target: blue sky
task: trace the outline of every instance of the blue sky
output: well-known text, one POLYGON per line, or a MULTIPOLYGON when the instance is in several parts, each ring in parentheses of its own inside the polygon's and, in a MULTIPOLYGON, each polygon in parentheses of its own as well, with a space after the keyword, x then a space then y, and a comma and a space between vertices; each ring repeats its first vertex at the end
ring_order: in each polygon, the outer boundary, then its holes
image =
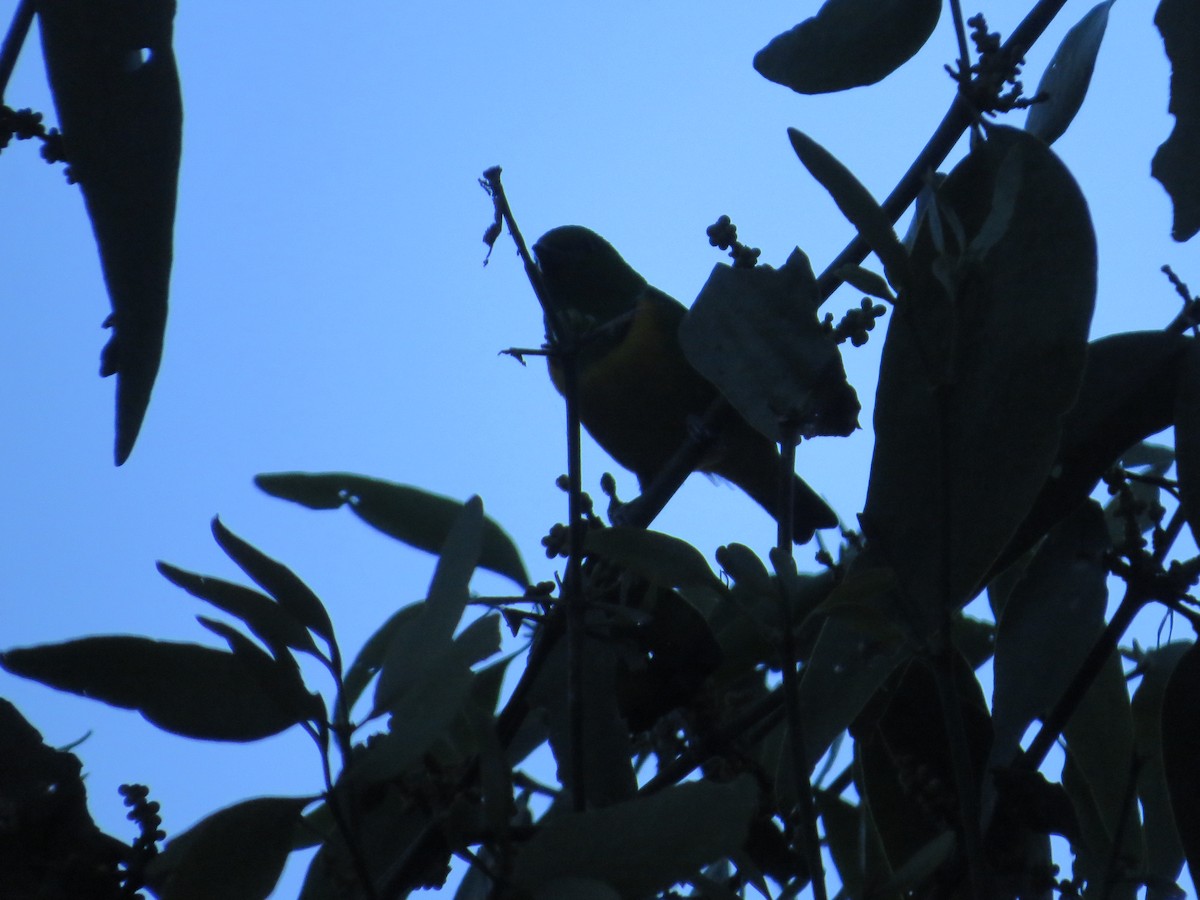
MULTIPOLYGON (((163 365, 138 445, 123 469, 111 466, 113 384, 96 376, 108 304, 81 198, 29 143, 11 146, 0 160, 0 245, 6 279, 9 371, 0 391, 9 436, 0 451, 8 498, 0 561, 4 648, 103 633, 137 633, 178 640, 208 640, 191 616, 204 610, 154 572, 155 559, 227 579, 238 575, 208 534, 211 516, 294 568, 324 598, 348 654, 395 608, 423 597, 433 559, 377 535, 345 513, 311 513, 258 493, 253 474, 287 470, 356 472, 425 487, 458 498, 480 493, 487 511, 514 535, 535 581, 552 577, 538 540, 566 511, 553 479, 565 468, 562 405, 536 359, 525 369, 497 351, 541 343, 541 315, 505 236, 485 269, 481 236, 492 212, 475 179, 497 163, 527 239, 561 223, 586 224, 603 234, 654 284, 689 303, 719 258, 703 229, 723 213, 776 265, 798 244, 821 270, 853 232, 795 158, 784 129, 797 126, 838 155, 879 198, 887 193, 945 112, 953 89, 941 66, 956 53, 947 15, 927 48, 884 84, 839 95, 805 98, 763 80, 749 65, 755 50, 817 8, 818 3, 761 2, 740 12, 720 3, 490 4, 302 3, 181 4, 175 27, 186 117, 170 314, 163 365)), ((1094 335, 1163 326, 1179 302, 1157 270, 1165 262, 1199 286, 1195 245, 1172 244, 1167 195, 1148 175, 1152 152, 1169 133, 1166 62, 1147 4, 1116 4, 1084 110, 1057 147, 1090 202, 1101 253, 1094 335)), ((131 835, 115 786, 128 780, 149 783, 173 834, 216 808, 253 795, 318 791, 317 753, 298 732, 250 746, 200 744, 160 733, 138 717, 0 674, 0 688, 56 746, 92 734, 76 751, 85 762, 93 816, 111 834, 131 835)), ((862 506, 872 444, 869 426, 880 342, 847 353, 847 368, 864 404, 862 432, 801 447, 799 469, 850 524, 862 506)), ((774 524, 740 492, 693 476, 656 525, 711 551, 735 539, 766 553, 774 524)), ((8 104, 52 112, 34 33, 7 92, 8 104)), ((1063 32, 1092 6, 1072 1, 1025 68, 1032 89, 1063 32)), ((627 497, 637 484, 587 441, 584 485, 613 469, 627 497)), ((1007 2, 988 14, 991 28, 1008 34, 1026 4, 1007 2)), ((859 298, 844 290, 826 307, 837 314, 859 298)), ((473 585, 481 593, 509 588, 481 574, 473 585)), ((299 874, 293 866, 278 896, 294 895, 299 874)))

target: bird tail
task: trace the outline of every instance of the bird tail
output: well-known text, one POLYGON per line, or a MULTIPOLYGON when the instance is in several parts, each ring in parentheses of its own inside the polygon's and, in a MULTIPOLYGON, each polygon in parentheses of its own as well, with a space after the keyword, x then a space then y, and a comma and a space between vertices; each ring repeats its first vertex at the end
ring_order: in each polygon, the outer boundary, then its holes
MULTIPOLYGON (((743 452, 729 453, 719 466, 714 468, 714 473, 731 481, 742 489, 778 521, 781 484, 782 457, 770 447, 770 452, 749 453, 743 452)), ((812 539, 816 529, 836 527, 839 523, 836 514, 822 498, 799 476, 793 476, 793 541, 802 545, 812 539)), ((762 451, 768 450, 768 446, 763 444, 762 451)))

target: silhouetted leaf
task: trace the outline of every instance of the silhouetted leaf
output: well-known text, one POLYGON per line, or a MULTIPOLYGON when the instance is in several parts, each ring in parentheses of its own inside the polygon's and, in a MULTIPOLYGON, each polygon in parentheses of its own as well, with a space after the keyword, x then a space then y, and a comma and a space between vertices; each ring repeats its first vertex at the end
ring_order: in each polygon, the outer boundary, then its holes
POLYGON ((1081 107, 1089 87, 1095 63, 1107 25, 1110 9, 1114 0, 1104 0, 1089 11, 1078 23, 1069 30, 1057 49, 1039 83, 1035 96, 1045 94, 1047 99, 1032 106, 1027 115, 1025 129, 1041 138, 1048 144, 1053 144, 1065 131, 1081 107))
POLYGON ((1162 749, 1164 768, 1177 830, 1186 856, 1189 873, 1194 884, 1200 884, 1200 768, 1197 764, 1200 754, 1200 647, 1194 643, 1178 661, 1166 687, 1162 710, 1162 749))
POLYGON ((247 587, 215 578, 185 571, 161 561, 157 563, 158 570, 167 580, 191 594, 240 619, 277 655, 286 652, 283 648, 288 647, 317 655, 317 649, 308 631, 296 620, 270 598, 247 587))
POLYGON ((265 554, 227 529, 215 516, 211 527, 217 543, 242 569, 253 580, 276 600, 291 616, 332 645, 334 641, 333 628, 327 611, 315 593, 290 569, 265 554))
POLYGON ((167 731, 202 740, 251 741, 282 732, 301 719, 281 707, 269 693, 263 689, 247 666, 232 654, 189 643, 161 642, 135 636, 98 636, 58 644, 16 649, 0 654, 0 663, 8 672, 118 707, 138 710, 147 720, 167 731))
POLYGON ((36 6, 47 70, 72 177, 80 184, 95 234, 113 313, 105 323, 114 329, 102 354, 101 375, 118 374, 115 457, 119 466, 129 456, 142 423, 161 358, 172 258, 172 241, 183 117, 178 76, 172 46, 175 0, 148 0, 135 4, 114 0, 38 0, 36 6))
POLYGON ((1103 628, 1108 595, 1105 555, 1111 545, 1103 515, 1097 503, 1090 500, 1052 530, 1033 558, 1004 607, 997 634, 994 670, 993 710, 995 737, 988 767, 1011 765, 1030 722, 1048 713, 1072 679, 1103 628))
POLYGON ((855 227, 859 234, 884 265, 889 281, 898 288, 902 287, 907 276, 908 254, 893 230, 891 222, 870 193, 840 161, 815 141, 795 128, 788 128, 788 134, 795 152, 813 177, 829 192, 839 209, 855 227))
POLYGON ((1095 292, 1096 248, 1086 202, 1067 170, 1040 140, 1014 128, 992 127, 984 141, 950 174, 937 194, 941 219, 956 222, 962 240, 938 250, 927 219, 911 256, 911 289, 903 293, 892 316, 883 355, 875 412, 876 443, 862 531, 896 572, 921 631, 941 621, 943 602, 958 607, 975 595, 1050 474, 1059 448, 1063 414, 1073 405, 1082 377, 1095 292))
MULTIPOLYGON (((1142 680, 1132 699, 1132 707, 1136 748, 1141 764, 1138 781, 1138 793, 1142 806, 1146 839, 1146 868, 1157 884, 1172 884, 1179 878, 1185 859, 1173 814, 1169 790, 1164 769, 1162 724, 1164 699, 1169 680, 1177 664, 1193 644, 1174 641, 1146 652, 1139 662, 1138 668, 1142 673, 1142 680)), ((1151 886, 1146 900, 1167 900, 1170 894, 1157 891, 1151 886)), ((1172 895, 1181 899, 1185 895, 1181 894, 1172 895)))
POLYGON ((749 824, 758 802, 758 791, 752 778, 744 775, 729 783, 696 782, 669 787, 655 794, 583 813, 562 813, 549 818, 529 842, 519 850, 511 879, 516 890, 533 895, 567 879, 597 880, 611 886, 623 897, 648 896, 688 877, 700 867, 737 851, 745 840, 749 824))
POLYGON ((1177 241, 1186 241, 1200 231, 1200 171, 1195 162, 1200 146, 1200 8, 1189 0, 1161 0, 1154 21, 1161 33, 1172 68, 1169 109, 1176 119, 1171 135, 1158 149, 1153 159, 1151 169, 1153 177, 1160 181, 1171 197, 1174 209, 1172 236, 1177 241))
POLYGON ((858 400, 845 375, 837 345, 818 321, 816 283, 807 257, 797 248, 780 270, 764 265, 746 269, 717 264, 679 328, 680 344, 689 363, 715 386, 748 422, 774 442, 781 439, 780 420, 786 416, 794 416, 804 435, 849 435, 857 426, 858 400))
MULTIPOLYGON (((1083 839, 1078 846, 1075 871, 1097 885, 1105 879, 1115 855, 1129 871, 1140 871, 1145 847, 1133 788, 1136 775, 1131 701, 1119 655, 1114 652, 1109 657, 1065 726, 1063 734, 1067 747, 1068 763, 1064 769, 1063 785, 1072 801, 1082 829, 1083 839)), ((1137 895, 1136 884, 1120 883, 1112 887, 1113 900, 1133 900, 1137 895)))
POLYGON ((681 539, 665 534, 632 527, 615 526, 609 528, 590 531, 586 538, 586 552, 620 566, 663 587, 699 589, 722 594, 725 587, 713 573, 701 552, 681 539))
POLYGON ((1175 417, 1177 371, 1193 339, 1163 331, 1121 333, 1089 343, 1083 379, 1076 401, 1063 422, 1061 445, 1054 465, 1032 508, 992 571, 997 574, 1028 550, 1055 524, 1089 496, 1101 477, 1130 447, 1170 426, 1175 417))
MULTIPOLYGON (((1193 340, 1184 338, 1187 353, 1179 354, 1178 379, 1175 385, 1174 409, 1175 441, 1181 504, 1194 538, 1200 539, 1200 349, 1193 340)), ((1170 393, 1170 383, 1160 380, 1156 385, 1159 392, 1165 395, 1170 393)))
MULTIPOLYGON (((280 473, 255 476, 255 485, 270 495, 295 502, 312 509, 332 509, 347 505, 364 521, 391 537, 432 553, 439 552, 463 504, 452 499, 412 487, 345 473, 280 473)), ((485 516, 479 565, 511 579, 524 588, 528 583, 528 577, 518 551, 511 538, 493 521, 485 516)))
POLYGON ((775 38, 754 57, 754 68, 766 78, 804 94, 830 92, 878 82, 913 56, 930 37, 938 21, 941 5, 940 0, 827 0, 816 15, 775 38))
POLYGON ((218 897, 228 900, 263 900, 273 891, 292 847, 293 838, 304 807, 312 802, 312 798, 260 797, 235 804, 210 815, 168 843, 161 853, 152 859, 147 869, 147 880, 160 900, 208 900, 218 897))

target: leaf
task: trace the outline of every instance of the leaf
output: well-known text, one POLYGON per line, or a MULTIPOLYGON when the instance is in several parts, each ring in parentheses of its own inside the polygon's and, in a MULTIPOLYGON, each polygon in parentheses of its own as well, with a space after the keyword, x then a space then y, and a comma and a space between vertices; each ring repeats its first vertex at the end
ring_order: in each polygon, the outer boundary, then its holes
MULTIPOLYGON (((1119 655, 1115 652, 1110 655, 1090 688, 1067 722, 1063 734, 1067 746, 1068 764, 1064 769, 1063 784, 1077 812, 1083 835, 1076 862, 1076 871, 1093 883, 1101 883, 1117 857, 1128 871, 1139 871, 1144 853, 1143 838, 1133 781, 1136 773, 1131 702, 1119 655)), ((1133 885, 1119 885, 1111 896, 1133 898, 1137 895, 1133 885)))
POLYGON ((908 253, 896 235, 887 216, 866 188, 840 161, 819 144, 795 128, 789 128, 788 133, 792 146, 800 160, 812 175, 830 194, 840 210, 855 227, 859 234, 884 265, 888 280, 897 287, 902 287, 907 277, 908 253))
POLYGON ((1184 242, 1200 231, 1200 172, 1195 163, 1200 141, 1200 11, 1193 0, 1161 0, 1154 21, 1160 32, 1172 67, 1169 110, 1175 117, 1175 125, 1169 137, 1156 151, 1151 168, 1152 176, 1161 182, 1171 197, 1174 209, 1172 236, 1176 241, 1184 242))
MULTIPOLYGON (((254 483, 269 495, 301 504, 311 509, 333 509, 347 505, 364 521, 391 537, 433 554, 440 550, 463 504, 449 498, 416 488, 345 473, 280 473, 257 475, 254 483)), ((511 538, 491 519, 485 517, 479 566, 509 578, 524 588, 528 584, 528 577, 518 551, 511 538)))
POLYGON ((217 543, 242 569, 246 574, 277 601, 291 616, 332 645, 334 641, 332 623, 324 606, 313 591, 287 567, 271 558, 230 531, 221 523, 218 517, 214 517, 211 528, 217 543))
POLYGON ((780 419, 791 416, 798 421, 803 435, 848 435, 857 429, 858 399, 847 381, 837 346, 817 319, 816 283, 807 257, 797 248, 780 270, 763 265, 745 269, 718 264, 679 327, 680 344, 689 363, 719 390, 748 422, 775 443, 781 439, 780 419))
POLYGON ((609 528, 593 530, 587 534, 585 545, 587 553, 611 562, 663 587, 684 589, 691 588, 723 594, 724 586, 709 567, 702 553, 691 545, 670 535, 629 526, 615 526, 609 528))
POLYGON ((1051 473, 1059 449, 1063 416, 1074 403, 1082 378, 1095 293, 1096 247, 1086 202, 1068 171, 1043 143, 1022 131, 993 126, 984 141, 949 175, 938 194, 938 205, 963 225, 963 243, 938 252, 926 223, 911 256, 912 288, 902 293, 888 328, 875 407, 876 444, 862 524, 865 535, 896 573, 919 632, 934 627, 942 618, 942 605, 961 606, 977 593, 1051 473), (1001 218, 1008 226, 979 245, 972 242, 1001 218))
POLYGON ((1103 629, 1108 596, 1105 555, 1111 546, 1103 514, 1096 502, 1090 500, 1051 531, 1008 598, 999 623, 996 640, 993 703, 994 739, 987 768, 1011 765, 1030 722, 1045 716, 1062 694, 1103 629))
POLYGON ((317 656, 317 649, 308 631, 270 598, 244 586, 222 580, 185 571, 160 561, 156 565, 158 570, 167 580, 191 594, 240 619, 278 656, 285 653, 288 646, 317 656))
POLYGON ((152 858, 147 867, 147 882, 160 900, 208 900, 217 896, 227 900, 262 900, 272 893, 292 848, 293 838, 304 807, 312 802, 312 798, 262 797, 238 803, 212 814, 169 842, 160 854, 152 858))
MULTIPOLYGON (((1193 340, 1186 339, 1186 353, 1180 355, 1174 407, 1176 460, 1182 508, 1194 538, 1200 537, 1200 349, 1193 340)), ((1160 383, 1160 393, 1168 394, 1167 386, 1160 383)))
POLYGON ((344 676, 344 701, 347 708, 353 707, 365 689, 381 668, 388 648, 399 631, 408 626, 407 622, 422 613, 422 605, 418 603, 404 607, 394 613, 370 636, 344 676))
POLYGON ((582 813, 562 813, 549 818, 518 852, 511 881, 518 892, 536 894, 563 878, 598 880, 614 887, 623 897, 651 895, 689 877, 704 865, 734 853, 742 846, 758 802, 758 791, 752 777, 744 775, 729 783, 695 782, 669 787, 657 793, 582 813))
POLYGON ((1110 8, 1115 0, 1104 0, 1089 11, 1080 21, 1069 30, 1057 49, 1039 83, 1035 96, 1045 95, 1047 99, 1033 105, 1027 114, 1025 129, 1051 145, 1064 133, 1081 107, 1089 87, 1096 59, 1106 30, 1110 8))
MULTIPOLYGON (((1161 646, 1146 653, 1138 663, 1143 676, 1132 700, 1132 708, 1136 749, 1142 764, 1138 780, 1138 794, 1142 805, 1146 839, 1146 868, 1153 884, 1171 884, 1177 881, 1185 861, 1183 848, 1175 824, 1164 766, 1162 725, 1165 694, 1169 680, 1179 661, 1193 645, 1185 642, 1173 642, 1161 646)), ((1150 887, 1148 900, 1166 900, 1167 894, 1150 887)))
POLYGON ((37 0, 36 7, 46 65, 72 178, 80 184, 97 243, 113 313, 106 322, 114 331, 102 354, 101 376, 118 375, 115 456, 118 466, 128 458, 140 429, 160 363, 167 312, 183 110, 172 44, 174 0, 149 0, 135 5, 119 0, 37 0))
POLYGON ((123 708, 138 710, 148 721, 169 732, 200 739, 242 742, 255 740, 282 732, 302 719, 284 709, 263 689, 245 663, 229 653, 189 643, 161 642, 135 636, 98 636, 57 644, 17 649, 0 654, 0 666, 10 672, 56 688, 123 708))
POLYGON ((992 571, 998 574, 1035 544, 1055 524, 1089 496, 1103 474, 1134 444, 1170 426, 1177 413, 1175 390, 1179 370, 1193 339, 1163 331, 1118 333, 1089 343, 1082 384, 1076 401, 1063 422, 1062 439, 1055 463, 1032 508, 992 571))
POLYGON ((1197 700, 1200 696, 1200 649, 1193 643, 1178 661, 1166 687, 1162 710, 1162 751, 1164 768, 1177 830, 1186 856, 1190 876, 1194 884, 1200 883, 1200 773, 1195 762, 1200 758, 1200 711, 1197 700))
POLYGON ((804 94, 832 92, 878 82, 913 56, 930 37, 939 19, 941 3, 937 0, 827 0, 816 15, 775 38, 754 57, 754 67, 763 77, 804 94))

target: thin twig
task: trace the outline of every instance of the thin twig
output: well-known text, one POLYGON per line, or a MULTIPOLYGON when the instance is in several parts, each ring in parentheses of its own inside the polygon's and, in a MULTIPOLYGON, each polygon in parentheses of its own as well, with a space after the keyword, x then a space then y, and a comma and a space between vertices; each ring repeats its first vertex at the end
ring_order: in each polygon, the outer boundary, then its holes
POLYGON ((5 92, 25 40, 32 24, 35 8, 33 0, 20 0, 14 14, 12 22, 2 44, 0 44, 0 103, 3 103, 5 92))
POLYGON ((517 246, 530 282, 546 316, 552 348, 556 350, 563 376, 563 392, 567 415, 568 494, 568 556, 562 594, 565 608, 568 651, 567 697, 569 746, 568 769, 572 787, 572 805, 577 812, 586 809, 583 686, 583 665, 585 612, 582 585, 583 544, 586 533, 582 495, 581 430, 578 389, 578 371, 576 345, 556 305, 552 303, 538 268, 531 256, 517 226, 501 182, 501 168, 496 166, 484 171, 484 182, 492 197, 497 213, 504 221, 517 246))

